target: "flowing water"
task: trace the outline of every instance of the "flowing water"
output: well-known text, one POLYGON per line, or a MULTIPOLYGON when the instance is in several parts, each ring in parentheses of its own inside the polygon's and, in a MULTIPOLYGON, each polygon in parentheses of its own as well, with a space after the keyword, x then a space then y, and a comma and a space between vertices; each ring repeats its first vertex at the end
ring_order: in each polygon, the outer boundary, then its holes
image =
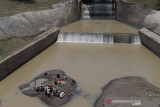
MULTIPOLYGON (((82 4, 81 15, 81 19, 114 19, 115 17, 115 1, 113 0, 108 0, 104 1, 104 0, 102 1, 98 0, 99 2, 94 1, 96 2, 94 3, 89 3, 89 4, 87 3, 83 5, 82 4)), ((82 1, 83 3, 83 0, 82 1)))
POLYGON ((61 27, 61 32, 80 32, 87 33, 85 32, 96 33, 94 32, 99 33, 136 33, 137 35, 138 31, 134 28, 118 21, 114 20, 80 20, 78 21, 77 21, 62 28, 61 27))
MULTIPOLYGON (((0 107, 48 107, 44 104, 37 98, 32 98, 24 95, 18 90, 18 86, 23 83, 26 83, 30 81, 35 77, 40 74, 46 71, 51 70, 59 69, 65 71, 66 74, 71 77, 77 81, 78 85, 77 91, 81 93, 74 93, 74 94, 70 102, 62 107, 91 107, 94 105, 95 101, 101 93, 103 88, 110 80, 123 77, 130 76, 139 76, 145 79, 160 88, 160 77, 159 79, 160 71, 159 73, 160 68, 159 63, 160 65, 160 59, 147 49, 143 46, 139 44, 110 43, 104 43, 100 44, 92 43, 89 44, 85 43, 55 43, 47 49, 25 64, 10 75, 2 81, 0 83, 0 98, 1 102, 0 107)), ((133 30, 128 30, 128 33, 133 32, 133 30)), ((118 25, 114 28, 120 29, 118 25)), ((124 32, 123 29, 119 31, 124 32)), ((110 28, 108 27, 107 32, 110 28)))
POLYGON ((91 107, 94 103, 96 99, 101 93, 101 88, 109 82, 110 80, 127 76, 138 76, 142 77, 146 79, 150 82, 159 87, 160 87, 160 77, 159 79, 160 71, 159 73, 160 68, 159 63, 160 65, 160 59, 144 47, 142 45, 122 44, 81 44, 75 43, 77 44, 67 43, 56 43, 24 65, 6 78, 0 82, 0 98, 2 101, 1 107, 29 107, 27 106, 34 107, 48 107, 44 104, 39 101, 39 100, 35 98, 31 98, 23 95, 19 92, 18 87, 20 84, 25 83, 33 79, 37 75, 49 70, 60 69, 65 71, 67 75, 75 79, 78 83, 78 89, 76 90, 83 91, 79 94, 75 94, 72 98, 72 100, 67 104, 63 107, 91 107))
POLYGON ((115 20, 80 20, 64 27, 61 29, 61 33, 59 35, 57 43, 58 42, 68 42, 85 43, 130 43, 139 44, 141 43, 140 38, 138 34, 138 31, 134 28, 125 24, 119 22, 115 20))
POLYGON ((72 43, 70 42, 81 43, 126 43, 141 44, 141 42, 140 38, 138 34, 122 33, 85 33, 79 32, 81 33, 75 32, 64 32, 60 34, 59 34, 57 42, 68 42, 72 43))

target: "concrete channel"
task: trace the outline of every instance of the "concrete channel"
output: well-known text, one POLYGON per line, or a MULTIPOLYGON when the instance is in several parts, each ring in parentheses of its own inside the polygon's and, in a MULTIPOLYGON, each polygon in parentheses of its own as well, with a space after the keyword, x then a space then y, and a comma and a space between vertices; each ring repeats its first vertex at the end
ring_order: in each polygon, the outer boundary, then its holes
MULTIPOLYGON (((19 91, 18 86, 23 83, 26 83, 31 80, 38 75, 46 71, 59 69, 64 71, 68 75, 76 80, 78 84, 77 92, 81 92, 78 94, 73 92, 73 96, 70 102, 61 107, 92 107, 94 103, 99 96, 102 92, 102 87, 112 79, 124 77, 129 76, 137 76, 141 77, 145 79, 154 85, 160 88, 160 80, 159 76, 160 74, 159 70, 160 70, 159 48, 159 36, 151 31, 145 28, 140 30, 139 34, 137 29, 133 27, 115 20, 114 19, 118 13, 113 14, 109 14, 109 20, 105 20, 101 17, 95 18, 97 11, 95 11, 94 18, 90 19, 85 19, 91 17, 84 16, 80 21, 78 15, 75 19, 74 12, 69 14, 72 16, 66 18, 65 24, 63 26, 63 18, 59 18, 62 20, 58 20, 58 25, 61 26, 60 30, 56 28, 51 29, 43 34, 40 39, 21 50, 10 56, 0 63, 0 78, 3 79, 0 83, 0 97, 1 107, 21 107, 19 106, 28 107, 28 106, 35 107, 48 107, 37 98, 32 98, 25 96, 19 91), (144 47, 145 45, 148 49, 144 47), (56 41, 58 37, 58 41, 56 41), (11 72, 15 72, 11 74, 11 72), (150 49, 151 51, 147 50, 150 49), (153 51, 154 53, 150 52, 153 51)), ((120 4, 124 0, 120 0, 120 4)), ((58 7, 62 5, 63 4, 59 4, 58 7)), ((93 6, 87 6, 90 8, 93 6)), ((120 16, 116 17, 120 19, 120 16)), ((86 6, 84 10, 86 11, 86 6)))

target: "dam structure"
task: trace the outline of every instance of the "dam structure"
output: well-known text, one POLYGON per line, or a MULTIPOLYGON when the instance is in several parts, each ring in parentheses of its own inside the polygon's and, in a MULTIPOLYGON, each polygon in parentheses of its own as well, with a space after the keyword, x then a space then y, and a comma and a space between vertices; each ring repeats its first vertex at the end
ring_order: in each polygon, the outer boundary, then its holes
POLYGON ((84 20, 80 20, 63 28, 58 36, 58 38, 57 42, 65 42, 82 43, 128 43, 137 44, 141 44, 140 38, 137 31, 129 26, 123 24, 118 22, 119 21, 113 20, 86 20, 82 19, 84 20), (98 30, 99 29, 98 26, 101 27, 101 31, 99 32, 93 29, 88 29, 88 27, 85 27, 89 24, 91 26, 96 28, 96 26, 98 30), (78 30, 73 31, 72 29, 81 29, 79 28, 84 28, 78 31, 78 30), (133 31, 128 32, 125 30, 131 29, 133 31), (121 25, 125 27, 122 30, 120 27, 121 25), (113 26, 115 28, 113 32, 111 29, 112 29, 113 26), (117 26, 116 23, 119 24, 117 28, 115 27, 117 26), (103 27, 104 25, 104 29, 103 27), (82 24, 79 24, 80 23, 82 24))
POLYGON ((82 5, 81 14, 81 18, 84 19, 115 19, 115 0, 108 0, 104 2, 104 0, 103 1, 101 0, 102 1, 92 2, 90 1, 88 2, 84 0, 85 1, 81 1, 85 3, 82 5))
MULTIPOLYGON (((97 29, 104 29, 101 31, 95 31, 92 29, 96 28, 96 26, 104 24, 102 23, 97 21, 99 20, 108 20, 108 24, 107 22, 105 26, 112 27, 116 27, 116 25, 114 25, 115 17, 115 0, 106 0, 92 1, 82 0, 81 15, 81 19, 80 21, 75 23, 75 24, 70 25, 70 29, 69 28, 65 27, 64 29, 68 29, 64 31, 62 29, 60 34, 59 34, 57 42, 65 42, 84 43, 128 43, 139 44, 141 43, 140 38, 138 34, 138 32, 132 32, 130 33, 115 29, 117 30, 117 32, 113 32, 109 30, 113 28, 99 28, 97 27, 97 29), (76 29, 84 28, 82 29, 86 29, 84 31, 82 30, 78 32, 75 30, 76 31, 71 30, 72 28, 73 30, 75 26, 76 29), (98 20, 96 21, 98 22, 94 21, 92 20, 98 20), (90 31, 89 28, 89 27, 91 27, 90 31), (85 22, 86 19, 86 24, 85 22), (82 23, 84 24, 79 24, 82 23), (93 24, 94 23, 96 24, 93 24)), ((123 29, 124 31, 126 30, 124 29, 123 29)))
MULTIPOLYGON (((61 70, 65 72, 68 76, 74 79, 77 83, 77 88, 75 92, 73 92, 72 98, 65 104, 60 107, 94 107, 95 102, 100 95, 102 94, 102 90, 105 85, 114 79, 125 77, 136 76, 141 77, 158 87, 160 87, 160 77, 159 79, 160 71, 160 60, 157 56, 142 45, 140 37, 136 28, 116 20, 116 4, 115 0, 82 0, 81 10, 79 20, 71 21, 71 17, 65 17, 65 20, 61 17, 61 21, 58 20, 55 25, 57 24, 60 28, 60 32, 55 28, 49 30, 50 32, 54 30, 56 33, 45 38, 36 44, 37 43, 32 43, 33 47, 30 52, 34 54, 36 49, 35 44, 39 48, 44 47, 44 44, 50 42, 51 42, 53 38, 56 42, 51 45, 46 49, 34 57, 17 69, 12 73, 0 82, 0 107, 48 107, 48 106, 35 97, 30 97, 23 95, 20 91, 18 87, 22 84, 27 83, 37 76, 47 71, 54 70, 61 70), (64 26, 59 26, 68 22, 66 21, 73 22, 67 24, 64 26)), ((62 10, 59 7, 63 6, 63 2, 53 7, 58 7, 57 11, 62 10)), ((75 6, 71 7, 75 10, 77 5, 75 2, 75 6)), ((69 6, 71 4, 66 2, 65 6, 69 6)), ((21 59, 17 55, 17 60, 21 59)), ((33 87, 33 84, 30 84, 30 87, 33 87)), ((45 35, 49 34, 45 31, 45 35)), ((25 50, 29 50, 28 46, 25 50)), ((59 13, 57 16, 62 16, 59 13)), ((27 52, 24 51, 21 55, 27 52)), ((70 11, 70 7, 68 10, 70 11)), ((73 16, 73 14, 69 13, 73 16)), ((25 57, 28 55, 24 55, 25 57)))

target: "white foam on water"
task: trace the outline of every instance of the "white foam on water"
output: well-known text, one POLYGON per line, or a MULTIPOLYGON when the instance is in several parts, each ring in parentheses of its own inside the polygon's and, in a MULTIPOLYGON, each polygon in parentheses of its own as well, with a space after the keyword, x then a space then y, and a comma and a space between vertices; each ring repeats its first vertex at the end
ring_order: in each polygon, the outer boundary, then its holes
POLYGON ((68 42, 73 43, 71 42, 76 43, 126 43, 141 44, 141 42, 140 38, 137 34, 133 34, 119 33, 120 34, 116 33, 86 33, 70 32, 63 32, 58 35, 58 39, 57 42, 68 42))

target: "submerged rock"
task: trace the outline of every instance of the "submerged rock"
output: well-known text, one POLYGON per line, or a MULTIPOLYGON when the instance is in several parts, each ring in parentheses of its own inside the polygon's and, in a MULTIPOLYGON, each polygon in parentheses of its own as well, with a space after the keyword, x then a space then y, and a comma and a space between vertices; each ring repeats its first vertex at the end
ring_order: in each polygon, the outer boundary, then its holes
POLYGON ((160 89, 147 82, 147 81, 141 78, 137 77, 126 77, 124 78, 116 79, 111 81, 103 88, 103 92, 101 96, 98 99, 95 104, 95 107, 128 107, 136 105, 142 107, 159 107, 160 103, 160 89), (131 102, 126 102, 129 101, 131 102))
POLYGON ((67 103, 71 98, 72 94, 75 90, 77 86, 77 85, 76 81, 67 76, 66 76, 64 72, 59 70, 51 70, 53 71, 49 71, 42 74, 36 77, 29 83, 20 85, 19 88, 25 96, 26 95, 32 97, 37 97, 43 102, 50 106, 51 106, 55 107, 60 106, 67 103), (46 91, 44 91, 40 89, 41 85, 42 84, 46 84, 50 86, 54 86, 52 87, 58 89, 58 91, 56 95, 50 94, 49 98, 48 95, 47 97, 45 92, 46 91), (65 96, 61 98, 60 99, 61 92, 64 92, 65 96), (65 79, 66 84, 62 85, 61 81, 64 81, 65 79), (57 82, 57 85, 55 85, 55 78, 57 82), (60 77, 58 78, 57 79, 57 75, 58 73, 60 77), (36 91, 35 88, 35 82, 36 84, 36 91), (59 82, 61 83, 58 83, 59 82))

